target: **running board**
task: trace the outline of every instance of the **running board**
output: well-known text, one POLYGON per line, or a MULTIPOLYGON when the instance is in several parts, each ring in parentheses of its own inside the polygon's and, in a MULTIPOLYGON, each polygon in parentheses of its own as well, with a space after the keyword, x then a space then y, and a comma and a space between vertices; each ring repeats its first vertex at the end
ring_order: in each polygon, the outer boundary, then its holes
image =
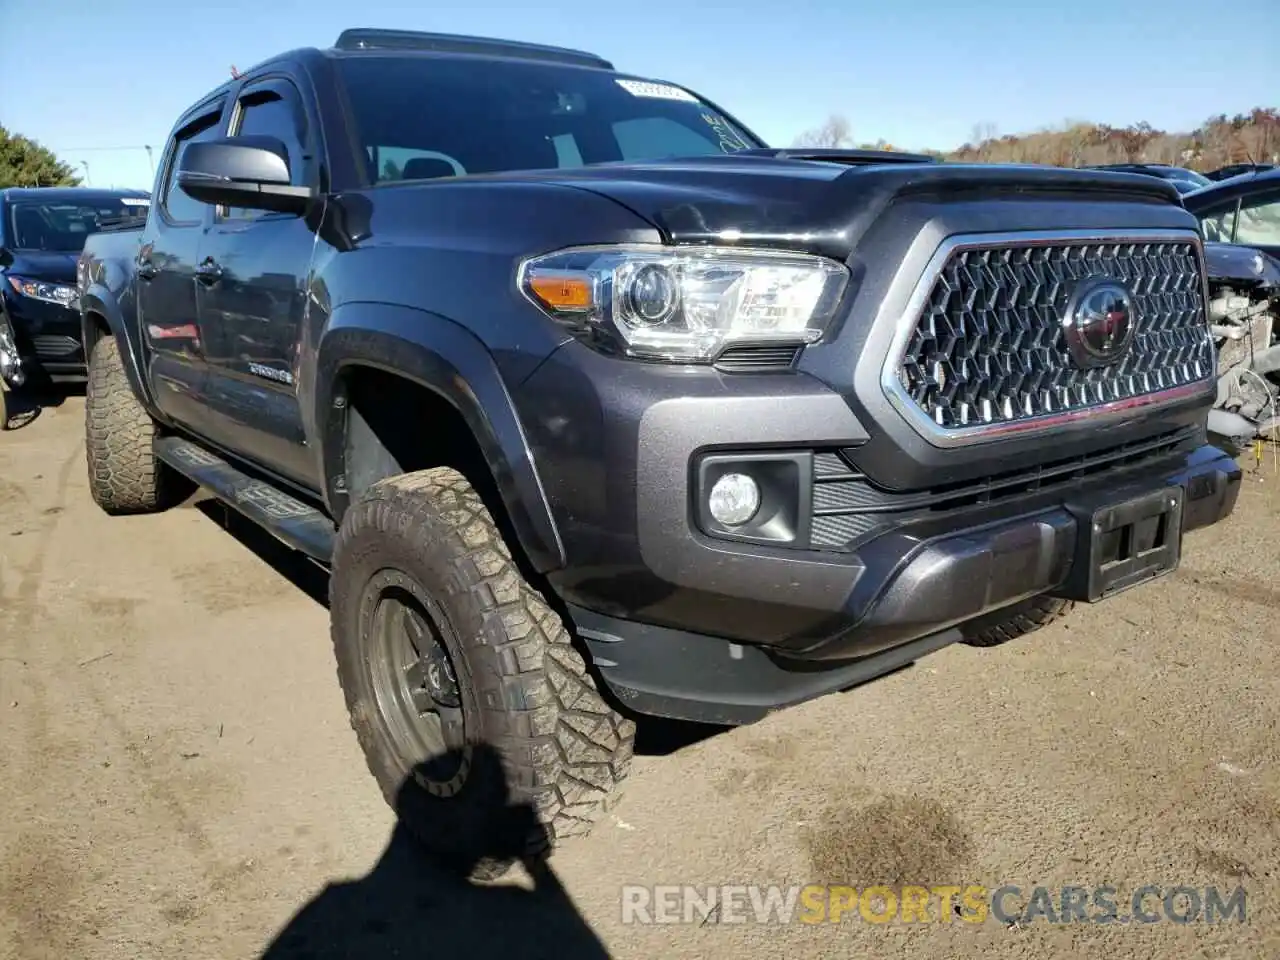
POLYGON ((269 484, 246 474, 225 460, 192 442, 176 437, 164 437, 154 441, 154 452, 159 459, 253 521, 286 545, 324 564, 331 562, 335 526, 325 514, 269 484))

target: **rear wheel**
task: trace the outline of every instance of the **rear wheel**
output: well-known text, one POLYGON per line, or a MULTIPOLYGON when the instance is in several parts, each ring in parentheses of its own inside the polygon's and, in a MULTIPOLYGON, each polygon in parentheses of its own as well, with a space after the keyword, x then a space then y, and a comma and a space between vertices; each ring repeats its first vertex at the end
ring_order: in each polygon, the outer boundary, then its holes
POLYGON ((127 377, 117 341, 113 336, 104 335, 93 345, 87 362, 86 411, 86 451, 90 492, 95 502, 108 514, 152 513, 178 502, 192 490, 191 484, 156 458, 153 451, 153 441, 157 434, 158 425, 138 400, 127 377))
POLYGON ((497 877, 516 859, 540 859, 565 837, 585 834, 615 798, 630 765, 635 727, 604 702, 560 618, 521 576, 489 512, 467 480, 454 469, 437 468, 384 480, 374 486, 346 512, 335 545, 331 582, 332 633, 339 675, 353 726, 375 779, 407 828, 433 853, 478 877, 497 877))
POLYGON ((1069 600, 1041 596, 1029 599, 1010 607, 999 610, 961 626, 964 644, 979 647, 990 647, 1000 645, 1048 626, 1065 616, 1075 605, 1069 600))

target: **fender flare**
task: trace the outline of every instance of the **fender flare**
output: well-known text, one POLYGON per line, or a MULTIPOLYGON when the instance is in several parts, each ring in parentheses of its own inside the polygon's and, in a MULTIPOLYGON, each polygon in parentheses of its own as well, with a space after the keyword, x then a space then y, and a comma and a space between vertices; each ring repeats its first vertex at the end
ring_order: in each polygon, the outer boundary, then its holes
POLYGON ((325 485, 325 500, 339 523, 350 502, 350 494, 337 483, 346 474, 345 397, 338 396, 344 369, 355 366, 377 369, 413 382, 449 402, 468 425, 490 470, 522 548, 534 567, 542 573, 565 565, 565 551, 513 401, 491 354, 479 339, 458 324, 440 315, 414 308, 370 302, 348 302, 336 308, 319 346, 315 368, 313 420, 320 443, 319 458, 325 485))
POLYGON ((135 393, 151 413, 155 415, 155 406, 139 361, 141 355, 140 344, 135 342, 135 336, 114 299, 102 284, 93 284, 80 296, 81 342, 87 367, 91 347, 97 338, 88 314, 96 314, 104 318, 111 333, 118 341, 126 374, 135 393))

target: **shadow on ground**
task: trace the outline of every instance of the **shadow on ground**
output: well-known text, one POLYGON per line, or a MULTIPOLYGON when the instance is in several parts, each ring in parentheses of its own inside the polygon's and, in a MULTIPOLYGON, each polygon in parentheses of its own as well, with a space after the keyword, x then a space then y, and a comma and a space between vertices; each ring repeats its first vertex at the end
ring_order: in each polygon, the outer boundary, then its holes
POLYGON ((219 526, 315 602, 323 606, 328 607, 328 572, 301 553, 287 546, 268 533, 264 529, 235 510, 201 490, 188 503, 219 526))
MULTIPOLYGON (((190 504, 219 526, 315 602, 328 607, 328 573, 305 556, 285 545, 234 509, 202 491, 194 496, 190 504)), ((637 721, 636 754, 643 756, 667 756, 726 731, 731 728, 652 717, 639 717, 637 721)))
POLYGON ((531 806, 510 803, 501 764, 492 748, 478 745, 471 748, 471 771, 463 788, 463 796, 477 782, 480 799, 470 798, 466 809, 444 810, 441 805, 463 803, 461 797, 445 801, 428 799, 408 780, 397 798, 397 811, 402 817, 418 810, 417 822, 431 824, 428 844, 450 852, 446 861, 398 824, 378 862, 365 877, 328 886, 297 913, 264 952, 259 960, 382 960, 386 958, 436 958, 458 956, 471 960, 520 960, 607 960, 609 953, 579 913, 546 860, 520 855, 541 830, 531 806), (532 890, 504 883, 481 883, 467 879, 477 865, 489 860, 521 860, 535 884, 532 890), (484 790, 485 784, 501 784, 497 790, 484 790))
POLYGON ((41 414, 44 410, 59 407, 71 396, 83 396, 85 389, 83 384, 74 384, 63 387, 26 387, 15 390, 5 387, 0 395, 0 430, 15 431, 31 425, 41 414))

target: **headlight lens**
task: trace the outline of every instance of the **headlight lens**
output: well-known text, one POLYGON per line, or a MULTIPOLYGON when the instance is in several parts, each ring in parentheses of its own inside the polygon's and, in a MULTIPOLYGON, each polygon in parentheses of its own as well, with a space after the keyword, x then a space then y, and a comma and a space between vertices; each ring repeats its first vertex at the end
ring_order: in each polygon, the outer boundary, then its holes
POLYGON ((848 270, 841 264, 825 258, 801 254, 721 248, 668 248, 638 247, 573 248, 522 262, 518 282, 525 295, 543 311, 586 338, 602 338, 630 356, 679 361, 709 361, 731 343, 777 342, 803 344, 821 339, 848 284, 848 270))
POLYGON ((8 280, 12 288, 21 295, 34 299, 70 307, 78 296, 75 286, 30 279, 14 276, 8 276, 8 280))

